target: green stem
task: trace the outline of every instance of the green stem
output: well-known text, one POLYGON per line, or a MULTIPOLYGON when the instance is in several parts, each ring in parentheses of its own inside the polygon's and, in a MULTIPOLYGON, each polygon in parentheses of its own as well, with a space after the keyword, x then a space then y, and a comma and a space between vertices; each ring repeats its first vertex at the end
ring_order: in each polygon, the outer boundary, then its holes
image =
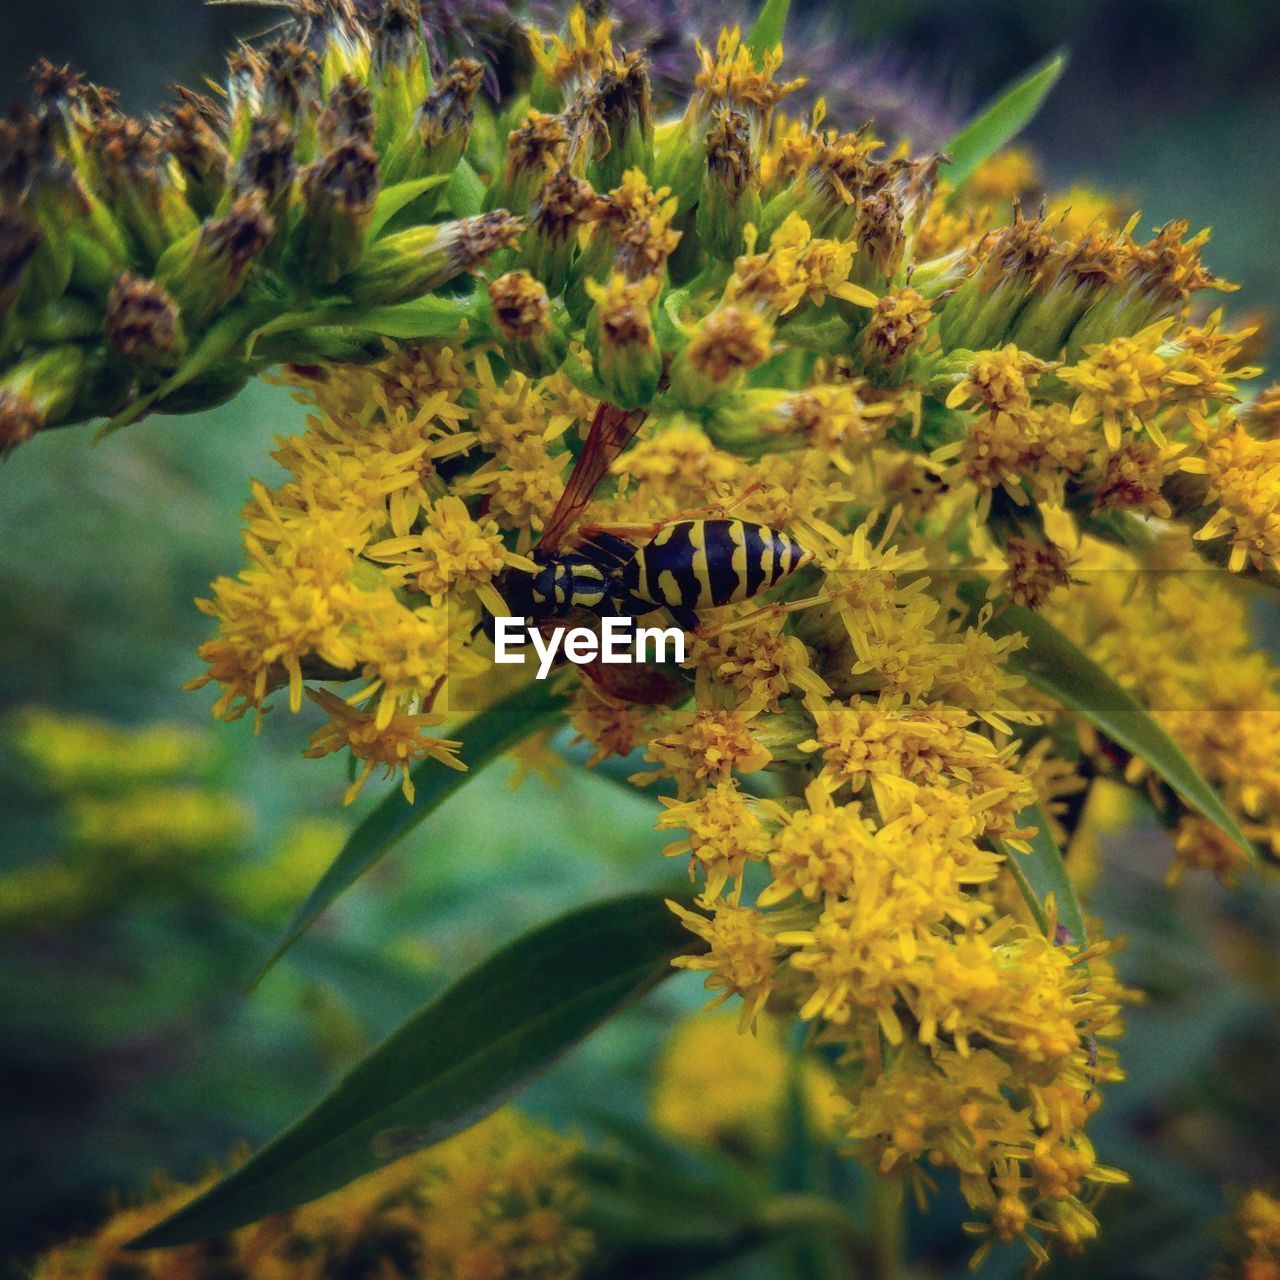
POLYGON ((905 1217, 904 1212, 904 1187, 900 1174, 878 1175, 872 1177, 870 1197, 870 1219, 873 1255, 875 1264, 874 1280, 898 1280, 902 1273, 905 1217))

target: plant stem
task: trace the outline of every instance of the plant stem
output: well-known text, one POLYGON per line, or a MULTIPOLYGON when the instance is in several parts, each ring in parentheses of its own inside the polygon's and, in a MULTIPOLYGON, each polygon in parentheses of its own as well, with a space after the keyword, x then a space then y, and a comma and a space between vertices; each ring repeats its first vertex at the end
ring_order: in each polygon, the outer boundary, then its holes
POLYGON ((875 1264, 873 1280, 898 1280, 902 1273, 904 1234, 904 1189, 901 1175, 875 1175, 871 1181, 870 1200, 870 1217, 872 1252, 875 1264))

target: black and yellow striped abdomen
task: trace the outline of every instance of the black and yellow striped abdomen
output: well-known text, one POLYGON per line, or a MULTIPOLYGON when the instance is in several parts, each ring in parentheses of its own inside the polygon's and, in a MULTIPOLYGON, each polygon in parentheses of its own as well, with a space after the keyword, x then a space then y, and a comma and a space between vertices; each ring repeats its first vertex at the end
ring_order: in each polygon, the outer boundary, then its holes
POLYGON ((623 585, 637 599, 652 604, 690 612, 746 600, 784 579, 811 559, 811 555, 792 538, 761 525, 736 519, 678 521, 664 528, 638 550, 623 571, 623 585))

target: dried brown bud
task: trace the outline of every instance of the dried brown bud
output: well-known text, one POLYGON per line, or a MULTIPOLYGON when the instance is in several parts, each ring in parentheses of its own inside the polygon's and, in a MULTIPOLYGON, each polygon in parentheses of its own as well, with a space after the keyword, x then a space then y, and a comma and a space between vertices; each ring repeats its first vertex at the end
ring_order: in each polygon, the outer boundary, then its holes
POLYGON ((348 138, 320 161, 303 172, 302 189, 306 212, 291 238, 290 256, 302 273, 328 285, 355 267, 364 252, 364 236, 373 212, 378 186, 378 159, 373 147, 363 141, 348 138))
POLYGON ((234 189, 238 197, 256 189, 262 193, 268 206, 274 205, 281 197, 286 196, 297 173, 295 157, 295 136, 283 120, 276 116, 264 116, 254 120, 250 135, 236 172, 234 189))
POLYGON ((276 225, 266 207, 262 193, 255 190, 236 198, 226 216, 204 222, 197 236, 174 246, 157 265, 156 277, 178 304, 189 327, 201 324, 240 290, 249 266, 260 256, 275 235, 276 225))
POLYGON ((529 340, 548 329, 550 321, 550 304, 545 287, 527 271, 519 270, 501 275, 489 285, 489 295, 492 303, 494 320, 502 335, 512 341, 529 340))
POLYGON ((185 346, 177 305, 162 286, 126 273, 119 277, 109 295, 105 317, 106 334, 112 347, 126 358, 157 367, 171 367, 176 364, 185 346))
POLYGON ((385 0, 373 30, 373 54, 375 71, 380 74, 391 68, 405 69, 413 65, 420 57, 422 49, 422 22, 418 0, 385 0))
POLYGON ((79 101, 84 91, 84 77, 79 73, 73 71, 69 65, 57 66, 48 60, 41 57, 34 65, 29 75, 34 105, 41 111, 60 111, 79 101))
POLYGON ((166 149, 177 161, 187 180, 187 198, 198 214, 207 215, 213 211, 224 190, 230 166, 230 158, 220 132, 220 112, 211 99, 180 89, 181 102, 169 115, 164 129, 163 142, 166 149))
POLYGON ((451 63, 424 101, 419 114, 419 133, 424 146, 437 147, 443 140, 461 131, 463 135, 463 148, 470 130, 476 94, 483 80, 484 70, 482 63, 464 58, 451 63))
POLYGON ((37 406, 20 394, 12 391, 0 390, 0 452, 6 452, 30 439, 43 425, 43 418, 37 406))
POLYGON ((372 144, 374 140, 375 121, 372 92, 353 75, 345 75, 334 88, 319 123, 319 137, 322 148, 329 149, 346 140, 353 139, 372 144))
POLYGON ((9 310, 18 297, 26 276, 26 270, 42 239, 40 229, 17 214, 0 210, 0 316, 9 310))
POLYGON ((268 47, 264 52, 265 69, 263 81, 263 105, 266 110, 277 112, 293 121, 316 103, 320 89, 320 55, 306 45, 290 40, 281 40, 268 47))

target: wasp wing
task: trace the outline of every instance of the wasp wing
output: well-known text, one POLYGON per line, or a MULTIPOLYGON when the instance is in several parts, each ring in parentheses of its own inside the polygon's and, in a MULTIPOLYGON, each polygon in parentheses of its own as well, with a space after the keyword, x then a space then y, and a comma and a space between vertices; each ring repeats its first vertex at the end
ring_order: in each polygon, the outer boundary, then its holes
POLYGON ((594 491, 612 463, 631 441, 646 416, 644 410, 624 410, 602 402, 596 410, 586 441, 554 510, 535 549, 535 554, 545 560, 557 554, 567 534, 590 501, 594 491))

